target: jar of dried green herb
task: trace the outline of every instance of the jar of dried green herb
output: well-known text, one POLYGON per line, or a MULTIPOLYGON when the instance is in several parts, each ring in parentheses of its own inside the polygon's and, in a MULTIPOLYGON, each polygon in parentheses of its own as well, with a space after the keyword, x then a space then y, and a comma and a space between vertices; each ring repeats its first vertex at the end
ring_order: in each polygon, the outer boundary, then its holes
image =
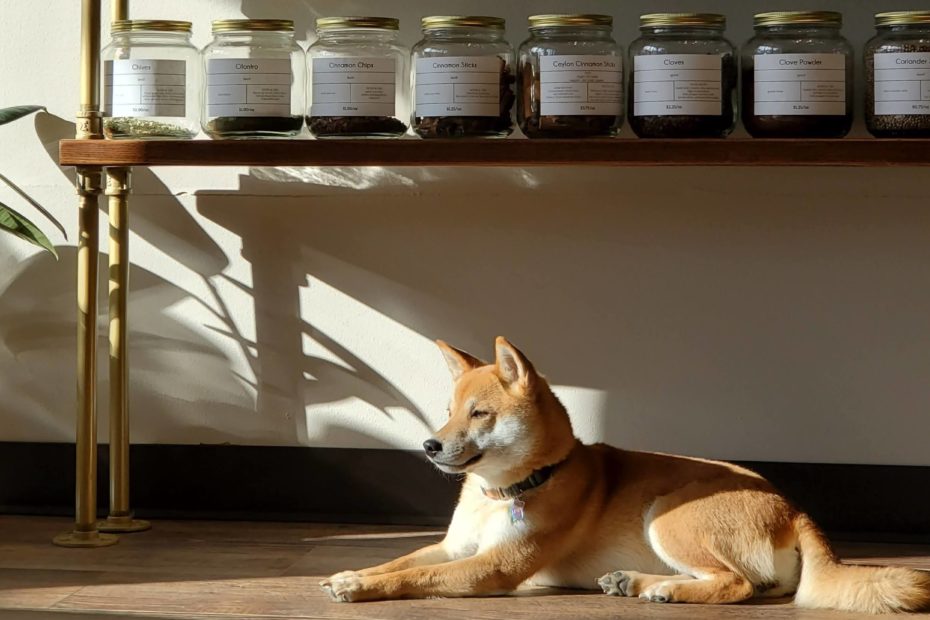
POLYGON ((865 45, 866 81, 866 122, 868 130, 877 137, 896 137, 903 138, 930 137, 930 11, 901 11, 880 13, 875 16, 877 35, 865 45))
POLYGON ((213 21, 213 40, 203 51, 206 85, 203 101, 203 130, 213 138, 283 138, 297 136, 303 127, 306 74, 305 52, 295 41, 293 21, 289 20, 230 19, 213 21))
POLYGON ((756 35, 745 44, 742 53, 743 89, 743 124, 753 137, 791 138, 836 138, 848 134, 853 121, 853 74, 854 58, 851 46, 841 33, 842 14, 830 11, 790 11, 757 14, 754 19, 756 35))
POLYGON ((736 105, 737 69, 734 46, 724 37, 726 19, 723 15, 702 13, 655 13, 641 16, 641 36, 630 45, 631 64, 629 98, 629 122, 635 133, 642 138, 675 138, 724 137, 731 133, 736 123, 736 105))
POLYGON ((398 42, 399 21, 393 18, 373 17, 325 17, 316 20, 318 40, 309 48, 310 77, 308 127, 312 136, 319 138, 385 137, 398 137, 406 134, 409 115, 407 100, 409 73, 408 67, 409 51, 398 42))
POLYGON ((416 133, 423 138, 474 137, 505 137, 513 131, 512 109, 515 99, 513 89, 515 79, 513 74, 514 54, 512 47, 504 38, 505 20, 496 17, 474 16, 432 16, 422 18, 423 39, 412 49, 414 107, 413 126, 416 133))
POLYGON ((529 16, 530 38, 520 46, 518 57, 518 120, 523 133, 529 138, 564 138, 609 137, 617 134, 623 119, 622 78, 622 50, 612 37, 612 17, 604 15, 553 15, 529 16))
POLYGON ((104 77, 104 132, 106 137, 116 139, 187 139, 195 137, 200 128, 200 90, 201 70, 199 52, 191 41, 191 23, 184 21, 152 20, 127 20, 113 22, 111 26, 111 41, 101 52, 104 77))

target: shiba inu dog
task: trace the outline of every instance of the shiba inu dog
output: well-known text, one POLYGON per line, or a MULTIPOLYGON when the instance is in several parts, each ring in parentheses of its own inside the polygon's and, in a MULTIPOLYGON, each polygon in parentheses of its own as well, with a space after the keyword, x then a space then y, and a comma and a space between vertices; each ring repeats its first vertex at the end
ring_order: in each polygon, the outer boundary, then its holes
POLYGON ((341 572, 320 583, 333 600, 347 602, 402 598, 477 596, 508 593, 523 583, 570 588, 601 589, 609 595, 635 597, 658 603, 735 603, 755 596, 772 597, 794 594, 797 606, 879 613, 922 609, 930 606, 930 573, 902 568, 841 565, 818 527, 756 473, 727 463, 662 454, 627 451, 601 444, 586 445, 575 439, 567 412, 527 358, 504 338, 496 339, 496 360, 492 365, 438 341, 455 382, 447 423, 423 445, 428 457, 443 472, 466 475, 460 498, 444 540, 388 563, 363 570, 341 572))

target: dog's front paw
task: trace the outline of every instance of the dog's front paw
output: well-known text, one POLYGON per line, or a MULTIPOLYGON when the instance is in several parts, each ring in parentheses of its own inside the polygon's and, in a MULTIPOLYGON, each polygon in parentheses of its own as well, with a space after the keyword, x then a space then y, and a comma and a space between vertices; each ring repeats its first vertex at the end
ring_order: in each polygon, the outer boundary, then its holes
POLYGON ((627 571, 616 571, 611 573, 606 574, 597 580, 597 584, 601 587, 605 594, 612 596, 632 596, 632 590, 631 585, 632 577, 627 571))
POLYGON ((320 586, 330 597, 334 602, 352 602, 356 601, 361 590, 361 582, 360 575, 355 571, 343 571, 332 576, 320 582, 320 586))

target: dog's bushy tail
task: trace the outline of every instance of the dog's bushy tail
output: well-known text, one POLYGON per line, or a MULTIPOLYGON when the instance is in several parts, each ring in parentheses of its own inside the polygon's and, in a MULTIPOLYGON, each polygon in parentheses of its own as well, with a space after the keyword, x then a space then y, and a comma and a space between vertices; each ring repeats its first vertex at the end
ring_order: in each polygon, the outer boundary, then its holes
POLYGON ((876 614, 893 612, 914 611, 930 608, 930 572, 926 572, 896 567, 877 567, 842 565, 838 561, 824 535, 808 516, 802 514, 795 519, 794 526, 799 542, 802 564, 800 582, 795 598, 796 604, 801 607, 835 609, 876 614))

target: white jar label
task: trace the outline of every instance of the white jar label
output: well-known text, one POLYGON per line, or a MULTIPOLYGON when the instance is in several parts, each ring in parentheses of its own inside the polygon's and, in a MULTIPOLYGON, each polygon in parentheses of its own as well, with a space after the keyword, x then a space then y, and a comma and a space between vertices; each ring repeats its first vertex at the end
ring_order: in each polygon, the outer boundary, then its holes
POLYGON ((541 115, 594 115, 619 116, 622 111, 622 61, 620 57, 601 55, 553 55, 539 57, 541 115))
POLYGON ((420 58, 416 59, 416 88, 415 99, 416 117, 468 116, 497 116, 501 114, 500 99, 502 60, 496 56, 472 56, 468 57, 442 57, 420 58))
POLYGON ((394 58, 367 57, 363 58, 334 57, 312 58, 312 91, 311 116, 373 116, 390 117, 395 115, 396 67, 394 58))
POLYGON ((132 60, 107 60, 104 65, 104 108, 106 116, 119 117, 184 117, 186 110, 186 63, 182 60, 160 60, 134 59, 132 60))
POLYGON ((252 116, 291 116, 291 61, 287 59, 273 59, 251 58, 229 59, 208 59, 207 68, 207 92, 208 116, 213 117, 231 116, 235 117, 252 116))
POLYGON ((916 52, 914 53, 882 53, 874 55, 874 106, 876 115, 930 115, 930 52, 916 52))
POLYGON ((754 115, 846 115, 846 56, 838 53, 822 54, 754 54, 754 115))
POLYGON ((656 55, 642 55, 634 57, 634 116, 666 116, 673 115, 718 116, 722 114, 722 59, 720 55, 700 54, 660 54, 656 55))

